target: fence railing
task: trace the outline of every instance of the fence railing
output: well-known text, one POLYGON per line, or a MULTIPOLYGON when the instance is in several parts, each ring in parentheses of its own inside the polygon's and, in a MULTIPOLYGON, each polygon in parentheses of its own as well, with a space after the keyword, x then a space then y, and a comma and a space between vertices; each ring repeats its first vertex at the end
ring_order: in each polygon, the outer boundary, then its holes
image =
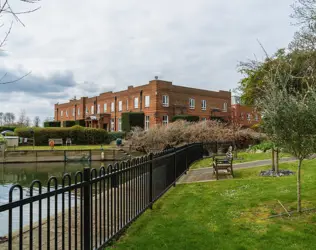
POLYGON ((116 237, 140 215, 167 191, 188 169, 193 162, 203 157, 203 144, 192 144, 178 148, 167 150, 157 154, 153 154, 108 166, 107 168, 102 167, 98 170, 87 168, 82 172, 77 172, 73 180, 69 174, 65 174, 60 184, 56 177, 51 177, 45 187, 41 182, 34 180, 28 190, 24 190, 20 185, 13 185, 9 192, 9 203, 0 206, 0 213, 4 216, 8 216, 7 236, 0 238, 0 249, 46 249, 101 249, 116 237))

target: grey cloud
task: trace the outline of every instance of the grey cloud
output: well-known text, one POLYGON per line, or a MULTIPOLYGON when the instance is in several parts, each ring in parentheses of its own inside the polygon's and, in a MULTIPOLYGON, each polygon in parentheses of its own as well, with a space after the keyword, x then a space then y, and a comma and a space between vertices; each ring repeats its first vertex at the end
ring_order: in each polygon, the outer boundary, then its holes
POLYGON ((7 57, 8 55, 9 54, 4 51, 1 51, 0 49, 0 57, 7 57))
MULTIPOLYGON (((64 72, 57 72, 47 77, 39 76, 31 73, 19 81, 7 84, 0 84, 0 90, 2 93, 7 92, 19 92, 30 93, 36 96, 40 96, 48 98, 63 98, 68 96, 67 90, 72 87, 76 87, 76 83, 72 72, 66 71, 64 72)), ((2 68, 0 71, 0 77, 4 76, 0 82, 7 82, 14 81, 26 75, 25 71, 14 71, 7 69, 2 68)))

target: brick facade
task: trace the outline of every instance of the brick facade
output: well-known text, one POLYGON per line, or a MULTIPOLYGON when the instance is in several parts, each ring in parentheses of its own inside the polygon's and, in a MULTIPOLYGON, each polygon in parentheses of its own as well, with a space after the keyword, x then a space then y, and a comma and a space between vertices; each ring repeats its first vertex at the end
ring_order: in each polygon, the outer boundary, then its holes
POLYGON ((231 93, 227 91, 220 91, 218 92, 191 88, 173 85, 171 81, 153 80, 146 85, 134 87, 130 85, 127 90, 116 92, 107 92, 91 98, 83 97, 78 100, 71 100, 67 103, 61 104, 55 104, 55 120, 62 122, 68 120, 80 120, 84 119, 87 127, 102 128, 108 130, 119 131, 121 115, 124 112, 143 112, 149 122, 149 128, 158 124, 162 124, 164 118, 170 122, 175 115, 182 114, 186 114, 198 116, 202 119, 221 118, 228 121, 231 116, 231 93), (162 103, 168 99, 168 105, 162 103), (190 108, 190 99, 192 104, 196 104, 190 108), (203 101, 204 107, 201 106, 203 101))
POLYGON ((232 112, 232 121, 242 126, 243 127, 249 127, 249 128, 256 124, 260 123, 262 118, 259 112, 256 111, 255 108, 248 106, 242 104, 239 97, 232 97, 232 104, 231 108, 232 112))

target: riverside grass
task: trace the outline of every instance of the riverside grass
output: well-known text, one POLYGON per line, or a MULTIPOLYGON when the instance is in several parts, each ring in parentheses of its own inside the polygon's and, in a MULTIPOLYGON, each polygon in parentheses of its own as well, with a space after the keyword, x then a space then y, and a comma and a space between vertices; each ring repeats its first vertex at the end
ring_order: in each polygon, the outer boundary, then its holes
MULTIPOLYGON (((269 216, 285 212, 277 201, 281 201, 288 211, 294 211, 296 207, 296 176, 291 176, 278 178, 266 177, 259 177, 260 170, 268 170, 271 166, 246 169, 235 169, 235 179, 203 183, 187 184, 178 185, 169 191, 159 200, 155 204, 153 210, 146 211, 126 232, 114 245, 105 249, 180 249, 223 249, 227 250, 234 249, 267 249, 271 250, 286 249, 294 250, 305 249, 315 249, 316 241, 316 212, 307 212, 300 215, 294 214, 290 217, 286 216, 274 218, 269 216)), ((303 209, 316 207, 316 160, 307 160, 303 162, 302 173, 302 201, 303 209)), ((287 169, 296 171, 297 163, 280 163, 280 169, 287 169)))

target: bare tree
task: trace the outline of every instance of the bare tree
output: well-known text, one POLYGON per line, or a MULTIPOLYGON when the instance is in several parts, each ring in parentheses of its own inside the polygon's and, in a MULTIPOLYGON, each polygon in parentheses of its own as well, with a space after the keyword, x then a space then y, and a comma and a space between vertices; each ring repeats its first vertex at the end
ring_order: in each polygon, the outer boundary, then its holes
POLYGON ((26 111, 25 110, 21 110, 20 116, 19 116, 18 120, 18 124, 21 126, 25 125, 26 119, 27 118, 26 115, 26 111))
POLYGON ((38 117, 37 115, 34 119, 33 124, 35 127, 39 127, 40 121, 39 115, 38 117))
POLYGON ((27 116, 25 120, 24 126, 25 125, 27 127, 29 127, 31 123, 31 121, 29 117, 27 116))
MULTIPOLYGON (((24 24, 19 17, 21 14, 25 14, 33 12, 39 9, 41 7, 39 7, 24 11, 16 11, 11 7, 10 2, 9 0, 2 0, 4 1, 0 1, 0 19, 4 14, 11 15, 12 17, 12 21, 11 21, 9 26, 6 31, 3 38, 0 38, 0 52, 4 47, 12 30, 13 26, 13 22, 15 21, 19 23, 24 26, 26 26, 24 24)), ((7 73, 6 73, 2 76, 0 76, 0 84, 7 84, 16 82, 22 79, 31 73, 32 72, 28 72, 28 73, 16 79, 7 81, 5 79, 7 75, 7 73)), ((37 3, 41 0, 20 0, 20 2, 31 4, 36 3, 37 3)), ((5 24, 0 22, 0 28, 6 28, 5 24)))

